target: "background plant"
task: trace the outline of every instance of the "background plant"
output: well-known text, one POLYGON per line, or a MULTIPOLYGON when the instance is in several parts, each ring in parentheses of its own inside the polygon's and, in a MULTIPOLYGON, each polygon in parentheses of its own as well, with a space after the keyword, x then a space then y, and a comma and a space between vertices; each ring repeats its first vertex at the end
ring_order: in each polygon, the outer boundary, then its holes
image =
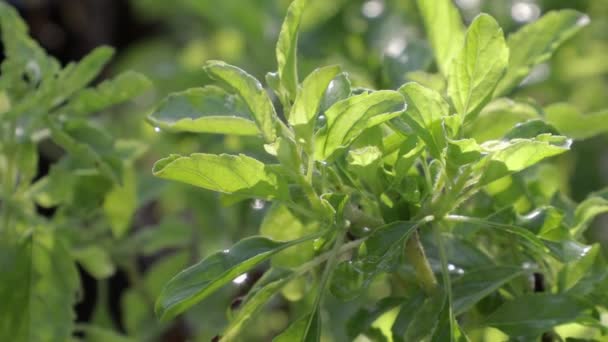
POLYGON ((0 67, 0 167, 2 195, 0 241, 0 262, 2 266, 0 293, 3 303, 0 309, 0 340, 27 341, 49 341, 68 340, 73 335, 73 307, 77 301, 80 285, 76 262, 80 263, 92 276, 103 278, 112 274, 115 267, 110 258, 110 248, 101 247, 124 236, 134 210, 134 174, 132 162, 146 148, 136 141, 116 140, 95 122, 94 114, 128 100, 149 88, 150 82, 140 74, 128 72, 92 87, 85 87, 96 77, 114 53, 110 47, 99 47, 77 63, 71 63, 63 67, 28 36, 27 28, 16 12, 6 4, 0 4, 0 24, 5 57, 0 67), (44 176, 38 168, 40 146, 65 152, 44 176))

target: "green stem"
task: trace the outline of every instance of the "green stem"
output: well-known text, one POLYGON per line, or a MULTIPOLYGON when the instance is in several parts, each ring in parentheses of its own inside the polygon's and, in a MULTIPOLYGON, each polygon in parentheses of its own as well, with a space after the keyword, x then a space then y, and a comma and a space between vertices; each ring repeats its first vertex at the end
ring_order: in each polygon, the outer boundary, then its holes
POLYGON ((307 167, 306 180, 309 184, 312 184, 314 168, 314 159, 312 155, 308 155, 307 167))
POLYGON ((2 200, 2 225, 0 228, 0 232, 2 231, 9 232, 11 221, 11 209, 8 207, 13 195, 14 181, 15 176, 14 173, 13 156, 11 144, 12 144, 15 127, 14 123, 8 125, 9 131, 2 147, 3 147, 5 154, 5 170, 2 185, 4 192, 2 200))
POLYGON ((432 196, 433 188, 432 180, 430 172, 430 169, 425 157, 423 156, 422 155, 421 162, 423 168, 424 174, 424 175, 428 191, 427 195, 428 195, 432 196))
MULTIPOLYGON (((337 263, 338 257, 340 253, 340 250, 344 242, 345 233, 343 229, 339 229, 337 234, 338 234, 335 241, 326 264, 319 286, 319 290, 315 299, 313 310, 318 310, 320 306, 331 274, 337 263)), ((306 330, 307 332, 310 328, 310 324, 312 323, 312 319, 308 323, 309 325, 306 330)))
POLYGON ((416 229, 406 241, 404 250, 407 258, 414 268, 416 277, 423 290, 429 295, 435 293, 437 289, 437 280, 430 265, 425 253, 424 248, 420 240, 418 231, 416 229))
MULTIPOLYGON (((452 304, 452 293, 451 282, 449 274, 448 259, 446 254, 446 250, 441 233, 440 229, 438 225, 434 225, 433 230, 437 244, 442 270, 442 278, 445 291, 447 298, 447 303, 449 310, 450 321, 449 323, 451 328, 454 321, 453 312, 451 308, 452 304)), ((451 341, 453 341, 453 334, 450 334, 451 341)))

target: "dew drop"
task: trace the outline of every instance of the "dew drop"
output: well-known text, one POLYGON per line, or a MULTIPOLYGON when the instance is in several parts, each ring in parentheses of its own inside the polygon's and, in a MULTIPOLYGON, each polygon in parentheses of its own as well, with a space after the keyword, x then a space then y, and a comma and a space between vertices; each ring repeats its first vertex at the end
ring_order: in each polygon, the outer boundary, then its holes
POLYGON ((335 81, 334 80, 330 81, 330 82, 326 91, 329 92, 333 91, 333 90, 336 86, 335 81))
POLYGON ((247 279, 247 277, 248 277, 246 273, 244 273, 235 278, 232 282, 237 285, 240 284, 244 283, 247 279))
POLYGON ((373 19, 379 17, 384 11, 385 6, 384 5, 383 1, 377 0, 369 0, 371 1, 366 1, 362 6, 361 10, 363 15, 368 18, 373 19))
POLYGON ((260 210, 264 208, 265 207, 265 203, 263 200, 259 199, 254 199, 251 205, 252 209, 256 210, 260 210))
POLYGON ((463 269, 456 266, 452 264, 448 264, 448 270, 450 273, 454 273, 460 275, 464 274, 465 273, 463 269))
POLYGON ((534 267, 537 266, 533 263, 529 262, 526 262, 522 263, 522 268, 527 270, 528 269, 536 268, 534 267))
POLYGON ((402 54, 405 49, 407 46, 407 41, 402 37, 392 37, 388 42, 384 50, 384 53, 388 56, 393 57, 397 57, 402 54))
POLYGON ((511 15, 514 20, 518 22, 523 23, 530 22, 536 20, 540 15, 540 9, 538 5, 534 3, 521 1, 522 2, 517 2, 512 6, 511 11, 511 15))
POLYGON ((584 26, 588 25, 590 22, 591 21, 589 16, 587 15, 582 15, 577 21, 576 25, 581 26, 581 27, 584 26))
POLYGON ((162 130, 158 127, 154 127, 154 131, 158 133, 162 130))

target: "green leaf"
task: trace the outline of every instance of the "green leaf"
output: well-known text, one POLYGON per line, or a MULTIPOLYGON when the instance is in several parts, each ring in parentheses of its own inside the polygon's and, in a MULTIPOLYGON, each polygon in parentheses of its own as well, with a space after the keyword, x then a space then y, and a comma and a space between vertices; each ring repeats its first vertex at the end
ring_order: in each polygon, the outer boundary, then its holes
POLYGON ((238 97, 229 94, 220 88, 213 86, 208 86, 203 88, 191 88, 185 91, 171 94, 165 98, 148 118, 152 125, 171 131, 179 132, 214 133, 240 135, 256 135, 260 134, 256 123, 250 119, 250 113, 246 106, 238 97))
POLYGON ((143 229, 138 230, 127 239, 122 239, 123 244, 122 248, 126 249, 131 252, 137 251, 145 256, 149 256, 154 255, 166 249, 180 248, 184 248, 191 243, 193 228, 188 224, 174 218, 169 217, 164 219, 159 225, 153 226, 148 226, 143 229))
POLYGON ((340 70, 339 66, 329 66, 316 69, 308 76, 307 76, 297 94, 288 120, 291 126, 293 126, 298 136, 306 141, 310 140, 314 126, 315 121, 323 96, 340 70))
POLYGON ((59 78, 61 89, 58 98, 55 99, 53 105, 56 105, 90 83, 101 72, 103 68, 113 55, 115 50, 110 47, 104 46, 95 49, 87 55, 75 65, 69 65, 60 72, 59 78))
POLYGON ((133 167, 129 166, 124 168, 122 184, 115 184, 111 191, 104 197, 103 207, 104 213, 108 218, 114 238, 119 239, 123 237, 129 230, 132 217, 137 209, 137 200, 136 175, 133 167))
MULTIPOLYGON (((287 241, 297 239, 318 231, 319 226, 315 223, 303 224, 286 206, 278 204, 274 204, 266 214, 260 228, 261 235, 277 241, 287 241)), ((298 266, 311 259, 315 253, 312 240, 290 248, 277 254, 272 259, 272 265, 276 267, 292 268, 298 266)))
POLYGON ((399 88, 399 91, 405 98, 407 105, 407 109, 401 117, 427 145, 433 156, 439 158, 445 145, 445 135, 443 127, 443 117, 449 115, 449 104, 444 100, 440 94, 433 90, 425 87, 417 83, 408 83, 399 88))
POLYGON ((365 274, 350 261, 345 261, 338 264, 332 272, 329 287, 330 292, 338 299, 345 301, 353 299, 359 296, 361 290, 364 286, 365 282, 365 274))
MULTIPOLYGON (((0 340, 5 341, 28 341, 30 337, 30 332, 31 324, 29 320, 30 313, 29 310, 30 289, 32 285, 30 281, 30 277, 32 266, 32 240, 31 236, 17 239, 9 237, 4 229, 0 231, 0 270, 0 296, 3 300, 3 304, 0 307, 0 340)), ((0 9, 5 5, 0 4, 0 9)))
POLYGON ((452 140, 448 141, 447 152, 447 157, 448 163, 452 164, 456 167, 472 163, 479 160, 481 157, 481 148, 474 139, 462 139, 460 140, 452 140))
POLYGON ((292 101, 296 95, 298 83, 297 62, 297 54, 298 32, 302 16, 307 0, 294 0, 288 8, 284 22, 283 22, 276 47, 276 55, 278 67, 278 72, 282 88, 286 91, 287 99, 292 101))
POLYGON ((45 51, 39 46, 37 42, 28 35, 28 29, 25 23, 19 16, 16 10, 8 4, 3 1, 0 5, 0 22, 4 52, 6 57, 2 62, 2 80, 0 80, 2 88, 9 90, 9 95, 20 95, 24 81, 22 75, 27 75, 29 80, 37 86, 41 81, 54 76, 60 67, 58 62, 53 58, 47 55, 45 51))
POLYGON ((391 328, 391 330, 393 341, 400 342, 404 342, 403 338, 406 332, 410 326, 417 312, 425 301, 425 297, 424 293, 420 290, 417 289, 401 304, 399 312, 391 328))
POLYGON ((397 221, 380 227, 373 231, 360 248, 358 258, 354 261, 354 265, 364 276, 358 295, 367 288, 376 275, 383 272, 391 272, 395 270, 399 263, 403 252, 404 242, 419 224, 415 222, 397 221))
POLYGON ((526 294, 518 296, 514 299, 506 302, 488 317, 485 319, 484 323, 499 329, 513 337, 535 337, 549 330, 558 325, 574 321, 578 318, 585 309, 583 305, 576 300, 566 295, 560 294, 537 293, 533 294, 526 294))
POLYGON ((477 113, 485 103, 490 100, 496 86, 503 75, 509 59, 509 50, 506 45, 502 30, 496 21, 489 15, 483 14, 477 16, 469 28, 466 35, 463 49, 454 60, 448 75, 448 94, 457 111, 461 115, 463 120, 469 116, 477 113))
POLYGON ((337 102, 345 99, 351 95, 351 82, 349 78, 347 73, 343 72, 336 76, 330 83, 325 92, 322 99, 320 106, 320 111, 324 112, 334 104, 337 102))
POLYGON ((508 140, 520 138, 527 139, 531 139, 537 137, 538 135, 545 134, 560 135, 556 128, 552 126, 544 121, 539 119, 533 119, 520 123, 516 124, 510 131, 505 134, 504 139, 508 139, 508 140))
POLYGON ((398 92, 386 90, 360 94, 338 102, 326 111, 325 115, 327 119, 327 127, 324 145, 320 154, 320 159, 325 159, 329 158, 340 148, 348 146, 351 143, 366 129, 375 126, 393 118, 399 115, 404 105, 403 98, 398 92))
POLYGON ((561 270, 559 275, 560 289, 561 291, 565 291, 573 287, 580 281, 585 278, 585 275, 592 273, 595 271, 593 267, 597 259, 602 258, 602 256, 598 254, 601 253, 600 246, 596 244, 585 252, 587 253, 583 257, 576 261, 568 264, 561 270))
POLYGON ((415 308, 415 310, 405 313, 413 316, 410 320, 404 335, 402 341, 421 341, 428 336, 432 336, 437 327, 440 322, 441 313, 447 307, 447 299, 443 291, 439 291, 430 297, 425 298, 421 305, 415 308))
POLYGON ((465 129, 466 135, 475 139, 478 143, 501 138, 518 123, 532 119, 540 118, 539 110, 529 103, 514 101, 510 99, 500 98, 491 102, 483 108, 477 118, 471 122, 465 129))
POLYGON ((563 153, 569 149, 571 141, 562 136, 553 136, 549 134, 543 134, 533 139, 514 139, 508 142, 500 141, 490 141, 481 145, 483 150, 489 154, 476 166, 482 168, 483 172, 479 184, 484 185, 505 176, 525 169, 537 163, 546 158, 563 153))
POLYGON ((104 81, 95 88, 89 88, 81 90, 74 95, 68 104, 68 111, 77 115, 82 115, 96 112, 126 101, 141 94, 150 88, 152 84, 146 77, 141 74, 131 71, 127 71, 113 79, 104 81))
POLYGON ((31 233, 16 240, 9 237, 3 232, 0 241, 0 265, 3 271, 0 277, 0 294, 4 304, 0 308, 0 339, 8 341, 67 341, 73 334, 75 314, 73 308, 76 303, 79 280, 78 271, 63 243, 49 227, 32 227, 31 233))
POLYGON ((284 331, 272 340, 274 342, 318 342, 321 334, 320 328, 321 330, 320 314, 317 309, 315 312, 301 317, 295 321, 284 331))
POLYGON ((43 232, 47 229, 40 229, 35 232, 32 253, 32 266, 30 296, 30 339, 36 341, 43 341, 47 340, 62 341, 67 340, 72 334, 73 322, 75 318, 74 307, 77 299, 76 295, 80 285, 78 272, 65 247, 61 240, 49 232, 43 232))
POLYGON ((353 340, 362 333, 376 321, 381 315, 395 307, 399 306, 404 300, 403 298, 388 297, 380 299, 372 308, 361 308, 352 316, 348 320, 346 324, 346 329, 348 340, 353 340))
POLYGON ((153 174, 158 177, 179 181, 214 191, 226 193, 233 193, 250 197, 271 198, 284 197, 280 191, 277 176, 269 172, 263 163, 250 157, 243 155, 236 156, 224 154, 218 155, 196 153, 186 157, 177 155, 173 155, 155 162, 153 169, 153 174))
POLYGON ((594 136, 608 132, 608 110, 601 111, 587 114, 581 114, 579 110, 574 106, 566 103, 559 103, 548 106, 544 109, 547 121, 552 125, 556 127, 561 134, 577 140, 582 140, 590 138, 594 136))
POLYGON ((107 279, 115 273, 116 268, 111 259, 110 255, 102 248, 98 246, 93 245, 74 249, 71 252, 72 257, 91 275, 97 279, 107 279))
POLYGON ((374 146, 366 146, 361 148, 350 150, 347 157, 347 161, 350 166, 362 168, 370 167, 375 167, 382 158, 382 153, 378 147, 374 146))
POLYGON ((574 236, 579 236, 584 232, 595 217, 601 214, 608 212, 608 188, 592 193, 582 202, 576 207, 575 214, 575 224, 571 230, 574 236))
POLYGON ((490 268, 477 269, 470 271, 466 271, 463 276, 453 281, 452 285, 454 314, 458 315, 467 311, 479 301, 500 288, 510 281, 524 273, 523 269, 517 267, 505 266, 495 266, 490 268))
POLYGON ((155 310, 157 315, 164 321, 171 319, 207 297, 222 286, 284 249, 307 240, 303 239, 286 242, 278 242, 259 236, 255 236, 240 241, 231 248, 211 255, 194 265, 180 272, 168 282, 157 300, 155 310))
POLYGON ((439 68, 444 75, 448 75, 452 60, 456 55, 460 48, 464 38, 464 26, 457 8, 454 4, 452 0, 439 0, 433 1, 417 0, 417 4, 423 20, 427 35, 434 53, 439 68))
POLYGON ((254 291, 254 293, 249 293, 245 302, 241 307, 233 319, 231 320, 222 337, 226 340, 231 340, 236 337, 239 331, 253 318, 259 313, 267 302, 279 291, 285 286, 291 277, 283 277, 269 282, 254 291))
POLYGON ((243 99, 254 118, 257 124, 259 129, 267 142, 273 142, 276 138, 276 130, 275 125, 277 117, 273 104, 265 90, 258 80, 244 71, 236 67, 220 61, 210 61, 205 64, 204 68, 209 76, 222 82, 235 91, 243 99))
POLYGON ((116 183, 121 183, 123 170, 123 163, 118 157, 115 152, 114 146, 115 142, 111 136, 104 130, 83 120, 72 120, 62 123, 49 122, 49 127, 51 130, 51 135, 54 141, 74 156, 96 166, 102 174, 111 179, 116 183))
POLYGON ((496 91, 496 95, 501 95, 509 93, 514 87, 518 86, 523 79, 527 76, 533 67, 549 59, 554 52, 569 38, 579 31, 584 26, 589 23, 589 17, 576 11, 567 9, 568 10, 553 11, 549 12, 539 19, 523 27, 515 33, 508 36, 508 46, 511 52, 508 68, 507 72, 497 87, 496 91))

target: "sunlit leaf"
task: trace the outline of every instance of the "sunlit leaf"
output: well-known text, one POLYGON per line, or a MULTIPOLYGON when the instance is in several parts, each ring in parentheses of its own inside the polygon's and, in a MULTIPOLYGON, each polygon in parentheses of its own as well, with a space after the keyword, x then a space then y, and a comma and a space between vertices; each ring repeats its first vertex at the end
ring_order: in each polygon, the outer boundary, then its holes
POLYGON ((483 150, 487 155, 478 166, 484 170, 480 182, 482 184, 486 184, 505 176, 525 169, 536 164, 542 160, 565 152, 569 149, 571 141, 561 136, 553 136, 549 134, 543 134, 533 139, 514 139, 510 141, 490 141, 481 145, 483 150))
POLYGON ((523 102, 514 101, 510 99, 500 98, 491 102, 483 108, 476 119, 471 121, 469 125, 465 127, 465 131, 470 137, 475 139, 478 143, 501 138, 518 123, 531 119, 540 118, 539 110, 530 104, 523 102))
POLYGON ((577 140, 583 140, 601 134, 608 132, 608 110, 601 111, 587 114, 581 114, 577 108, 571 105, 564 103, 550 105, 544 109, 547 121, 551 124, 556 127, 558 131, 562 134, 577 140))
POLYGON ((585 308, 580 302, 566 295, 560 295, 545 293, 536 293, 534 294, 526 294, 518 296, 512 300, 507 301, 488 317, 484 321, 485 324, 498 328, 510 336, 517 337, 535 337, 549 330, 558 325, 576 320, 582 313, 585 308))
POLYGON ((330 66, 314 70, 304 81, 301 88, 298 92, 289 117, 289 122, 294 128, 297 134, 306 141, 310 139, 314 126, 315 119, 317 115, 323 96, 340 70, 339 66, 330 66))
POLYGON ((271 142, 275 140, 276 136, 276 113, 273 105, 267 93, 258 80, 241 69, 220 61, 208 61, 204 68, 211 77, 222 82, 235 91, 242 99, 246 104, 266 141, 271 142))
POLYGON ((417 4, 422 16, 427 35, 435 54, 435 58, 440 69, 444 75, 448 75, 452 60, 456 55, 460 49, 464 38, 464 26, 457 8, 452 0, 441 0, 435 1, 417 0, 417 4))
POLYGON ((171 131, 182 132, 230 134, 239 135, 256 135, 260 134, 255 122, 250 119, 250 113, 246 106, 238 97, 229 94, 219 88, 212 86, 201 88, 191 88, 185 91, 171 94, 162 101, 156 109, 148 118, 152 125, 171 131))
POLYGON ((182 271, 168 282, 157 300, 155 311, 162 320, 167 320, 172 318, 204 299, 221 287, 240 275, 284 249, 304 241, 300 240, 285 242, 279 242, 258 236, 242 240, 229 249, 212 254, 198 263, 182 271))
POLYGON ((365 93, 351 97, 336 103, 326 111, 325 115, 327 119, 327 129, 323 147, 320 153, 322 159, 329 158, 339 148, 347 146, 366 129, 379 124, 399 115, 399 110, 403 109, 404 103, 403 97, 398 93, 394 91, 376 91, 378 92, 365 93))
POLYGON ((549 59, 556 49, 583 27, 589 23, 589 17, 574 10, 566 9, 567 10, 553 11, 546 14, 538 20, 526 25, 516 32, 508 37, 508 46, 511 52, 509 59, 508 71, 497 87, 496 94, 501 95, 508 93, 522 81, 529 73, 533 67, 549 59))
POLYGON ((287 11, 286 16, 281 29, 276 47, 276 53, 278 68, 278 72, 281 84, 287 94, 288 99, 291 101, 295 98, 298 84, 297 61, 298 30, 300 25, 301 17, 308 0, 295 0, 290 5, 287 11))
POLYGON ((430 150, 432 155, 436 157, 440 156, 442 150, 445 146, 445 135, 443 127, 443 117, 449 115, 449 104, 444 100, 440 94, 431 89, 422 86, 416 83, 407 83, 398 90, 404 95, 407 106, 407 110, 400 118, 406 122, 414 131, 423 140, 430 150))
POLYGON ((481 107, 490 100, 496 86, 503 75, 509 59, 509 50, 505 42, 502 29, 490 15, 482 14, 477 16, 469 28, 465 37, 464 46, 453 62, 448 75, 448 94, 458 112, 464 120, 467 116, 475 114, 481 107))
POLYGON ((576 207, 575 214, 575 225, 572 229, 573 235, 578 236, 584 232, 595 217, 601 214, 608 212, 608 189, 605 189, 592 193, 582 202, 576 207))
POLYGON ((235 156, 226 154, 218 155, 197 153, 187 156, 172 155, 156 162, 153 168, 153 172, 155 176, 167 179, 175 180, 218 192, 239 194, 253 197, 270 198, 281 197, 277 176, 267 171, 265 165, 253 158, 242 155, 235 156))
MULTIPOLYGON (((264 236, 277 241, 288 241, 296 239, 318 231, 319 227, 316 223, 303 223, 286 207, 282 205, 274 204, 266 214, 260 228, 260 233, 264 236)), ((271 259, 274 267, 284 267, 288 268, 298 266, 311 259, 314 254, 313 242, 309 241, 292 247, 279 253, 271 259)))

